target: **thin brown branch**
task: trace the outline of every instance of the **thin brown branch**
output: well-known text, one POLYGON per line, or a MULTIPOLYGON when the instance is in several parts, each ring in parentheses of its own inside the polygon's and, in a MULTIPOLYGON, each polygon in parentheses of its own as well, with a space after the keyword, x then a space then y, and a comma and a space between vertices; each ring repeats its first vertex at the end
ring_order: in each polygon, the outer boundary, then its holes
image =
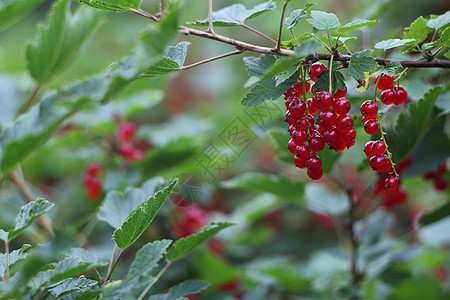
POLYGON ((279 29, 277 43, 276 48, 276 52, 279 53, 281 49, 281 45, 282 31, 284 20, 285 13, 288 2, 289 1, 285 1, 283 7, 282 12, 279 29))
POLYGON ((31 106, 41 87, 41 85, 40 84, 36 84, 33 88, 28 98, 20 109, 17 114, 18 115, 22 114, 27 111, 30 106, 31 106))
POLYGON ((136 14, 152 20, 156 22, 160 21, 159 20, 158 18, 150 14, 140 10, 136 9, 131 9, 130 11, 136 14))
POLYGON ((247 25, 243 23, 241 24, 240 24, 243 28, 247 29, 255 33, 272 42, 275 44, 277 44, 277 41, 276 41, 265 34, 247 25))
POLYGON ((220 55, 207 59, 203 60, 193 64, 185 66, 182 67, 181 70, 186 70, 203 64, 217 60, 223 58, 234 55, 243 53, 246 50, 239 49, 225 54, 220 55))

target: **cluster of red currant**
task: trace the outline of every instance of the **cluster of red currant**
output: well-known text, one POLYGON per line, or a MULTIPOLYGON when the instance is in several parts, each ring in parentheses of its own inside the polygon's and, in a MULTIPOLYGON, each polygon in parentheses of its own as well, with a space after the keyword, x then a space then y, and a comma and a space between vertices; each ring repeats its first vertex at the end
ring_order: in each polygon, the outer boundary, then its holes
MULTIPOLYGON (((322 160, 316 153, 323 151, 326 144, 331 149, 335 151, 341 151, 355 144, 356 132, 353 127, 354 121, 352 117, 346 113, 350 112, 351 105, 349 100, 345 98, 347 91, 347 87, 343 90, 337 90, 334 95, 325 91, 314 92, 312 88, 313 97, 305 100, 306 96, 300 99, 300 96, 309 91, 311 86, 310 82, 302 78, 299 78, 300 82, 292 86, 285 94, 285 104, 287 109, 286 120, 290 126, 288 130, 292 138, 288 143, 288 148, 291 153, 295 154, 294 159, 295 165, 300 168, 307 168, 307 175, 312 179, 317 180, 323 177, 322 160), (318 113, 316 122, 313 116, 318 113)), ((328 68, 320 62, 311 65, 309 74, 310 80, 315 82, 318 74, 328 68)))
POLYGON ((445 173, 447 169, 446 161, 439 166, 438 170, 437 170, 433 172, 428 172, 424 174, 424 178, 431 181, 433 184, 436 190, 443 191, 447 189, 448 187, 448 183, 445 177, 445 173))
POLYGON ((144 152, 141 150, 136 148, 133 143, 133 139, 135 138, 136 126, 133 122, 129 121, 125 121, 120 124, 117 136, 117 140, 119 145, 119 152, 123 157, 129 161, 133 162, 140 159, 144 156, 144 152))
POLYGON ((100 177, 103 172, 102 168, 99 164, 95 162, 90 162, 86 167, 85 172, 83 178, 83 185, 87 195, 89 199, 94 201, 99 199, 101 195, 102 189, 102 182, 100 177))

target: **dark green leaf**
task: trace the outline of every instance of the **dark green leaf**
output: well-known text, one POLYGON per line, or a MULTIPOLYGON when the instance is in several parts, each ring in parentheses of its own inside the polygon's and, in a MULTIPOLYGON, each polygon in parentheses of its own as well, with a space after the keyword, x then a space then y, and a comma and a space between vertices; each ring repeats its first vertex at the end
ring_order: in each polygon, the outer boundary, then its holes
POLYGON ((338 33, 342 33, 346 32, 359 28, 372 24, 376 23, 379 21, 377 20, 372 20, 358 19, 356 20, 351 22, 344 25, 336 30, 338 33))
POLYGON ((298 199, 302 198, 304 187, 304 183, 299 181, 293 181, 281 175, 275 175, 252 173, 247 173, 239 176, 233 179, 226 181, 222 182, 222 186, 226 188, 232 188, 245 189, 254 191, 262 193, 268 192, 276 195, 282 197, 294 199, 298 199))
POLYGON ((96 8, 109 11, 120 12, 128 11, 132 9, 139 9, 142 0, 75 0, 77 1, 86 4, 95 8, 96 8))
POLYGON ((295 39, 292 39, 287 41, 283 41, 281 42, 282 46, 286 47, 287 48, 294 48, 298 45, 312 38, 313 37, 311 33, 305 32, 307 33, 304 33, 295 39))
POLYGON ((48 18, 48 23, 41 27, 34 43, 29 45, 26 50, 26 55, 28 66, 30 73, 35 80, 42 84, 47 82, 55 75, 65 69, 69 64, 73 62, 75 57, 84 43, 100 23, 101 19, 101 14, 97 11, 82 6, 73 16, 70 12, 70 2, 67 0, 60 0, 53 6, 48 18))
POLYGON ((341 25, 338 18, 335 14, 331 13, 327 13, 322 11, 311 11, 311 18, 307 20, 315 28, 318 30, 326 30, 339 27, 341 25))
POLYGON ((110 224, 115 229, 119 228, 123 222, 127 219, 132 212, 152 195, 161 190, 163 187, 168 185, 162 177, 156 177, 147 181, 139 188, 128 187, 125 192, 113 191, 108 192, 98 214, 98 218, 110 224))
POLYGON ((402 46, 414 41, 414 39, 405 39, 401 40, 399 39, 388 39, 390 40, 385 40, 381 41, 376 44, 375 44, 374 48, 381 49, 385 50, 394 48, 402 46))
POLYGON ((126 249, 132 244, 141 236, 151 223, 173 188, 177 182, 177 180, 175 180, 165 188, 159 191, 136 208, 121 225, 120 228, 116 229, 113 234, 113 239, 122 250, 126 249))
MULTIPOLYGON (((328 68, 325 72, 321 72, 316 76, 316 80, 317 80, 314 85, 314 90, 315 92, 324 91, 329 91, 329 71, 328 68)), ((345 81, 344 75, 339 71, 333 71, 331 72, 332 94, 334 94, 338 89, 340 90, 344 90, 346 86, 345 81)))
POLYGON ((87 279, 83 276, 81 276, 77 278, 72 278, 64 280, 61 282, 51 286, 47 290, 56 298, 60 297, 85 288, 95 286, 98 282, 94 280, 87 279))
POLYGON ((143 72, 140 76, 142 78, 149 78, 154 77, 161 76, 177 71, 181 69, 184 63, 187 52, 187 49, 190 43, 188 42, 180 42, 175 46, 169 48, 167 55, 158 62, 154 64, 148 69, 143 72))
POLYGON ((437 29, 442 27, 450 23, 450 11, 447 11, 447 12, 441 15, 431 19, 427 22, 427 26, 430 28, 437 29))
POLYGON ((440 33, 440 38, 431 44, 433 46, 440 46, 444 47, 449 45, 450 43, 450 27, 447 27, 445 30, 440 33))
POLYGON ((158 263, 163 257, 166 253, 168 247, 171 245, 172 241, 170 240, 159 240, 145 245, 137 252, 136 257, 131 266, 128 275, 131 278, 143 276, 148 276, 158 264, 158 263))
POLYGON ((405 28, 404 33, 403 39, 413 39, 416 41, 413 43, 411 42, 407 44, 410 45, 416 45, 424 41, 431 30, 431 29, 427 27, 427 20, 421 16, 420 17, 415 20, 415 21, 411 23, 410 27, 405 28))
POLYGON ((241 103, 246 106, 254 106, 260 104, 269 99, 275 100, 282 96, 290 87, 298 81, 293 79, 289 79, 285 81, 281 84, 277 86, 275 79, 270 78, 260 82, 256 85, 250 89, 250 90, 245 96, 241 103))
POLYGON ((82 293, 78 295, 75 296, 75 300, 90 300, 97 299, 101 292, 101 290, 87 290, 82 293))
MULTIPOLYGON (((26 251, 32 246, 28 244, 24 244, 20 249, 10 252, 8 256, 8 265, 10 270, 8 271, 11 277, 14 273, 13 269, 23 260, 27 257, 28 253, 24 251, 26 251)), ((6 259, 5 254, 0 254, 0 275, 3 276, 6 270, 6 259)), ((7 237, 4 238, 7 239, 7 237)))
POLYGON ((196 253, 194 258, 195 264, 199 273, 198 278, 203 280, 207 280, 210 284, 214 285, 218 285, 226 283, 238 277, 239 271, 237 267, 227 261, 227 259, 220 255, 218 255, 207 249, 203 248, 199 248, 198 253, 196 253))
POLYGON ((327 174, 331 172, 334 165, 338 160, 342 154, 342 152, 338 152, 326 149, 326 150, 316 154, 321 158, 322 162, 322 168, 325 174, 327 174))
POLYGON ((380 70, 379 73, 381 74, 385 74, 391 76, 395 75, 396 73, 396 69, 400 68, 404 68, 403 67, 399 62, 394 61, 390 61, 386 64, 385 68, 380 70))
POLYGON ((187 299, 183 297, 193 294, 197 294, 209 287, 209 283, 203 281, 197 280, 187 280, 174 286, 169 289, 168 293, 159 295, 154 295, 149 298, 149 300, 170 300, 187 299))
POLYGON ((434 278, 430 277, 426 277, 416 278, 410 277, 397 284, 393 287, 391 292, 390 299, 395 300, 408 300, 431 299, 443 299, 447 298, 443 293, 438 281, 434 278))
MULTIPOLYGON (((276 5, 271 1, 267 1, 269 2, 262 3, 256 6, 249 10, 246 9, 244 5, 240 4, 234 4, 230 6, 224 8, 212 13, 212 18, 214 26, 231 26, 240 25, 244 23, 245 21, 255 17, 265 12, 272 11, 275 9, 276 5)), ((197 25, 209 25, 209 19, 208 18, 191 23, 197 25)))
POLYGON ((434 223, 443 219, 449 216, 450 216, 450 203, 447 203, 426 214, 420 221, 420 223, 424 226, 434 223))
POLYGON ((274 78, 277 86, 284 82, 294 75, 298 70, 300 66, 301 65, 295 65, 290 67, 285 71, 285 72, 275 76, 274 78))
POLYGON ((370 71, 378 66, 373 57, 370 56, 373 50, 367 49, 362 51, 353 53, 349 62, 348 70, 347 71, 347 75, 352 77, 358 80, 364 79, 364 73, 370 71))
POLYGON ((104 285, 101 295, 101 299, 106 300, 131 300, 138 299, 139 296, 145 288, 147 286, 155 280, 157 280, 152 276, 143 276, 141 277, 135 277, 131 279, 127 278, 123 280, 119 280, 110 282, 104 285))
POLYGON ((183 258, 189 254, 197 247, 205 242, 213 236, 218 232, 227 227, 233 225, 232 223, 224 222, 219 222, 215 223, 211 223, 206 226, 199 232, 195 234, 182 238, 178 240, 171 246, 166 255, 166 258, 172 263, 178 260, 183 258))
POLYGON ((29 0, 25 1, 21 0, 4 0, 0 2, 0 31, 1 31, 19 21, 32 11, 36 6, 40 4, 44 0, 29 0))
POLYGON ((248 75, 252 77, 260 78, 264 76, 266 73, 276 61, 278 59, 273 55, 263 54, 262 56, 256 57, 250 56, 243 59, 246 66, 248 75))
POLYGON ((303 9, 297 9, 292 12, 289 17, 287 17, 284 21, 284 25, 288 26, 287 27, 287 30, 289 30, 296 26, 297 24, 300 19, 307 15, 306 12, 307 9, 312 6, 316 4, 314 3, 308 2, 304 7, 303 9))

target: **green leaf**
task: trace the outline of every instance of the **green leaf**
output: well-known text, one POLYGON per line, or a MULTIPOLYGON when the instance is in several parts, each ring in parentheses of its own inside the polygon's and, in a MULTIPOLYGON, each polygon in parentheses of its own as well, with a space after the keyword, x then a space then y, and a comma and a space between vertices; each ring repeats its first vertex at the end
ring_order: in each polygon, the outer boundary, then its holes
POLYGON ((249 92, 245 96, 243 100, 242 98, 241 104, 248 106, 254 106, 260 104, 269 99, 275 100, 282 96, 290 87, 298 81, 290 78, 277 86, 275 79, 269 78, 258 83, 258 84, 251 88, 249 92))
MULTIPOLYGON (((235 4, 221 9, 212 13, 212 19, 214 26, 230 26, 241 25, 246 21, 255 17, 265 12, 272 11, 277 7, 272 1, 268 1, 257 5, 248 11, 243 4, 235 4)), ((190 23, 196 25, 209 25, 209 18, 190 23)))
POLYGON ((80 278, 72 278, 64 280, 61 282, 51 286, 47 290, 56 298, 60 297, 85 288, 95 286, 98 282, 94 280, 87 279, 83 276, 78 277, 80 278))
POLYGON ((249 82, 250 80, 253 84, 259 81, 266 73, 277 60, 277 58, 273 55, 264 54, 256 58, 252 56, 248 57, 244 57, 243 61, 246 66, 247 72, 250 77, 249 82))
MULTIPOLYGON (((8 257, 8 261, 9 271, 10 276, 14 275, 16 266, 27 257, 28 253, 25 251, 27 250, 32 246, 28 244, 23 244, 21 248, 17 250, 15 250, 9 253, 8 257)), ((3 276, 6 270, 6 258, 5 254, 0 254, 0 275, 2 275, 3 276)), ((7 236, 4 238, 7 239, 7 236)))
POLYGON ((75 300, 89 300, 98 299, 98 296, 101 294, 102 290, 88 290, 84 291, 80 294, 75 296, 75 300))
POLYGON ((97 216, 99 220, 102 220, 110 224, 115 229, 119 228, 126 220, 132 212, 152 195, 161 190, 163 187, 168 185, 162 177, 156 177, 144 182, 140 188, 128 187, 125 192, 113 191, 108 192, 97 216))
POLYGON ((431 299, 443 299, 447 298, 440 286, 438 281, 436 278, 428 277, 423 276, 419 278, 410 277, 398 283, 392 288, 391 293, 389 298, 395 300, 408 300, 431 299))
POLYGON ((174 286, 169 289, 168 293, 159 295, 154 295, 149 298, 149 300, 172 300, 187 299, 183 297, 190 295, 199 293, 209 287, 209 283, 203 281, 197 280, 186 280, 179 284, 174 286))
POLYGON ((40 216, 44 214, 53 208, 54 204, 42 198, 38 198, 38 199, 27 204, 22 206, 16 218, 15 224, 15 228, 9 232, 8 237, 9 242, 16 237, 21 233, 28 227, 40 216))
POLYGON ((4 241, 8 241, 8 232, 4 231, 5 230, 0 229, 0 239, 4 241))
POLYGON ((438 86, 433 88, 432 88, 417 102, 409 103, 407 111, 402 112, 398 118, 394 129, 389 128, 385 129, 386 133, 386 138, 389 149, 392 153, 394 162, 401 162, 414 148, 423 136, 431 119, 435 102, 442 91, 442 87, 438 86))
MULTIPOLYGON (((279 199, 271 194, 261 194, 256 197, 250 201, 245 202, 233 211, 232 218, 234 220, 241 226, 245 226, 253 223, 259 219, 275 208, 279 207, 279 199)), ((298 201, 294 202, 297 204, 303 205, 303 198, 298 201)))
POLYGON ((335 14, 331 13, 327 13, 322 11, 311 11, 311 18, 307 20, 312 26, 318 30, 328 30, 332 28, 336 28, 341 26, 341 25, 338 18, 335 14))
POLYGON ((324 173, 326 174, 330 173, 334 165, 338 160, 342 154, 342 152, 338 152, 326 150, 316 154, 321 158, 322 162, 322 168, 324 173))
MULTIPOLYGON (((321 72, 316 76, 316 81, 314 85, 314 90, 315 92, 324 91, 329 91, 329 70, 325 70, 327 71, 321 72)), ((339 71, 333 71, 331 72, 332 94, 334 94, 338 89, 340 90, 344 90, 346 86, 345 81, 344 75, 339 71)))
POLYGON ((395 75, 396 73, 396 69, 400 68, 404 68, 403 67, 399 62, 395 61, 389 61, 384 68, 379 71, 380 74, 385 74, 391 76, 395 75))
POLYGON ((138 299, 139 296, 145 288, 147 286, 156 280, 153 276, 146 276, 144 277, 135 277, 131 279, 127 278, 123 280, 112 281, 104 285, 101 294, 101 299, 106 300, 116 300, 120 299, 127 300, 138 299))
POLYGON ((440 46, 444 47, 449 45, 450 43, 450 27, 447 27, 445 30, 440 33, 440 35, 439 39, 432 43, 431 46, 440 46))
POLYGON ((290 67, 283 73, 281 73, 275 76, 274 78, 276 82, 276 86, 277 86, 284 82, 294 75, 298 70, 300 67, 300 65, 295 65, 290 67))
POLYGON ((113 234, 113 240, 117 243, 118 247, 124 250, 132 244, 141 236, 151 223, 173 188, 177 182, 176 179, 165 188, 161 190, 137 207, 121 225, 120 228, 116 229, 113 234))
POLYGON ((274 175, 255 173, 245 173, 233 179, 222 182, 222 187, 226 188, 245 189, 263 193, 267 192, 284 198, 299 199, 302 197, 304 189, 304 183, 299 181, 293 181, 281 175, 274 175))
POLYGON ((344 214, 348 212, 349 204, 348 197, 345 192, 341 190, 337 191, 332 190, 324 185, 316 182, 313 182, 306 185, 305 192, 305 198, 308 209, 321 214, 340 215, 344 214))
POLYGON ((430 28, 437 29, 442 27, 450 23, 450 11, 447 11, 447 12, 435 18, 428 20, 427 25, 430 28))
POLYGON ((388 39, 390 40, 385 40, 381 41, 376 44, 375 44, 374 48, 381 49, 385 50, 394 48, 402 46, 415 41, 414 39, 405 39, 401 40, 399 39, 388 39))
POLYGON ((5 129, 0 136, 0 167, 3 172, 10 170, 14 167, 29 155, 48 141, 52 135, 66 119, 75 112, 92 103, 101 99, 106 91, 107 87, 107 82, 102 78, 92 78, 80 83, 77 83, 70 87, 59 92, 52 92, 46 95, 41 102, 15 120, 12 124, 5 129))
POLYGON ((297 25, 298 21, 302 18, 307 15, 306 12, 307 9, 312 6, 316 3, 308 2, 304 7, 303 9, 297 9, 292 12, 289 17, 285 18, 284 23, 287 27, 287 30, 290 30, 297 25))
POLYGON ((41 84, 48 82, 54 76, 66 68, 69 64, 73 62, 75 57, 84 43, 89 37, 100 23, 102 14, 97 11, 84 7, 80 7, 73 16, 70 12, 70 2, 67 0, 60 0, 53 6, 48 18, 48 23, 40 27, 37 38, 33 44, 28 45, 26 52, 26 57, 29 71, 32 77, 41 84))
POLYGON ((226 258, 220 255, 214 253, 208 249, 204 248, 200 248, 196 254, 194 260, 198 273, 198 278, 203 280, 207 280, 210 284, 214 285, 218 285, 229 282, 234 279, 238 278, 239 274, 239 271, 237 267, 229 262, 228 262, 226 258))
POLYGON ((158 263, 163 257, 166 253, 168 248, 172 242, 171 240, 159 240, 145 245, 137 252, 136 257, 131 266, 128 275, 131 278, 143 276, 148 276, 158 264, 158 263))
POLYGON ((283 41, 281 42, 282 46, 286 47, 287 48, 294 48, 298 45, 312 38, 313 36, 311 33, 307 32, 305 33, 304 33, 295 39, 292 39, 287 41, 283 41))
POLYGON ((347 71, 347 75, 352 77, 356 79, 356 80, 360 80, 364 79, 364 73, 370 71, 378 66, 374 59, 371 55, 372 51, 371 49, 367 49, 362 51, 353 53, 349 62, 348 70, 347 71))
POLYGON ((377 20, 372 20, 358 19, 354 21, 353 21, 342 26, 336 30, 338 33, 342 33, 346 32, 359 28, 372 24, 376 23, 379 21, 377 20))
POLYGON ((447 203, 426 214, 420 221, 421 225, 425 226, 434 223, 443 219, 449 216, 450 216, 450 203, 447 203))
POLYGON ((2 91, 0 94, 0 132, 2 132, 4 128, 11 124, 14 120, 22 102, 26 97, 26 90, 22 88, 22 83, 21 85, 22 78, 4 75, 0 75, 0 90, 2 91))
POLYGON ((121 12, 128 11, 132 9, 139 9, 141 4, 142 0, 75 0, 77 1, 99 9, 116 12, 121 12))
POLYGON ((431 30, 431 29, 427 27, 427 20, 421 16, 420 17, 415 20, 415 21, 411 23, 410 27, 405 28, 404 33, 403 39, 414 39, 415 41, 414 43, 410 42, 409 45, 416 45, 424 41, 431 30))
POLYGON ((187 49, 190 43, 188 42, 179 42, 175 47, 170 47, 165 57, 158 62, 152 65, 151 67, 140 74, 140 78, 148 78, 161 76, 177 71, 181 69, 184 63, 187 52, 187 49))
POLYGON ((45 0, 29 0, 25 1, 21 0, 4 0, 0 2, 0 31, 1 31, 14 24, 19 21, 27 15, 38 5, 45 0))
POLYGON ((182 238, 178 240, 171 246, 166 255, 166 258, 172 263, 183 258, 189 254, 197 247, 202 244, 213 236, 218 232, 227 227, 233 225, 232 223, 224 222, 218 222, 216 223, 211 223, 204 227, 202 230, 195 234, 182 238))

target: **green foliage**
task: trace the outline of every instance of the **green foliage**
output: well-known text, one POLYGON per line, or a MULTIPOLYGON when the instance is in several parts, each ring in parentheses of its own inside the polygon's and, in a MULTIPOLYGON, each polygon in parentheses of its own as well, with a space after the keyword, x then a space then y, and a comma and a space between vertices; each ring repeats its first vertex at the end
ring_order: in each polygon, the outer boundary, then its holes
POLYGON ((30 74, 39 84, 43 84, 47 82, 53 77, 67 67, 73 61, 79 50, 95 29, 100 23, 102 15, 97 11, 81 6, 73 16, 70 12, 70 2, 67 0, 60 0, 54 4, 48 18, 48 23, 40 27, 37 38, 34 43, 29 45, 26 50, 26 55, 28 67, 30 74))
POLYGON ((322 11, 311 11, 311 18, 307 20, 312 26, 318 30, 328 30, 334 28, 340 27, 341 25, 338 18, 335 14, 331 13, 327 13, 322 11))
MULTIPOLYGON (((22 261, 26 258, 28 254, 27 250, 32 246, 28 244, 23 244, 21 248, 17 250, 12 251, 8 256, 8 262, 9 272, 12 276, 15 272, 15 269, 17 269, 22 261)), ((0 254, 0 275, 4 276, 7 268, 6 255, 4 254, 0 254)))
POLYGON ((314 3, 308 2, 304 7, 303 9, 297 9, 292 12, 289 17, 287 17, 284 21, 284 25, 285 25, 288 27, 285 29, 290 30, 297 25, 299 20, 307 15, 306 12, 307 9, 312 6, 316 4, 314 3))
POLYGON ((108 11, 119 12, 123 12, 128 11, 132 9, 139 9, 141 4, 142 0, 108 0, 110 1, 102 0, 75 0, 77 1, 84 4, 91 6, 95 8, 104 10, 108 11))
POLYGON ((402 39, 404 40, 396 39, 391 39, 387 40, 384 40, 379 42, 375 44, 374 48, 381 49, 385 50, 394 48, 402 46, 415 41, 414 39, 402 39))
POLYGON ((450 23, 450 11, 447 11, 447 12, 441 15, 434 18, 430 18, 432 19, 428 20, 427 25, 429 28, 436 29, 442 28, 444 26, 450 23))
POLYGON ((55 284, 50 286, 47 290, 56 298, 61 297, 69 294, 75 291, 77 291, 90 287, 97 285, 97 281, 93 280, 87 279, 83 276, 79 276, 81 277, 75 278, 67 279, 55 284))
POLYGON ((420 17, 415 20, 415 21, 411 23, 410 27, 405 28, 403 39, 415 39, 414 43, 408 43, 416 45, 424 41, 431 30, 427 25, 427 20, 421 16, 420 17))
POLYGON ((146 276, 152 272, 154 268, 158 265, 158 262, 162 259, 172 242, 171 240, 159 240, 145 245, 137 252, 136 257, 131 266, 128 275, 131 279, 135 277, 146 276))
POLYGON ((358 19, 356 20, 351 22, 344 25, 340 27, 336 30, 339 33, 343 33, 360 28, 368 25, 373 24, 379 22, 376 20, 372 20, 358 19))
POLYGON ((182 68, 187 53, 187 49, 190 43, 188 42, 181 42, 173 47, 169 47, 169 49, 166 56, 146 70, 139 76, 142 78, 148 78, 166 75, 179 70, 182 68))
POLYGON ((385 74, 391 76, 395 75, 397 73, 396 69, 401 68, 402 68, 402 65, 398 62, 394 61, 390 61, 386 64, 385 68, 380 70, 379 73, 381 74, 385 74))
POLYGON ((186 299, 183 297, 193 294, 197 294, 209 287, 209 284, 206 282, 198 280, 188 280, 174 286, 169 289, 168 293, 160 295, 155 295, 150 297, 149 300, 163 300, 182 299, 186 299))
POLYGON ((166 258, 172 263, 185 257, 191 253, 195 248, 202 244, 218 232, 234 224, 226 222, 217 222, 215 223, 211 223, 203 228, 202 230, 195 234, 182 238, 178 240, 171 246, 166 255, 166 258))
POLYGON ((362 51, 353 53, 349 62, 347 73, 347 75, 352 77, 358 80, 364 79, 365 72, 369 72, 378 66, 374 59, 371 55, 373 51, 368 49, 362 51))
POLYGON ((178 180, 174 180, 165 188, 157 192, 147 200, 141 204, 134 210, 131 213, 126 220, 122 223, 120 227, 113 232, 113 239, 117 244, 117 246, 123 250, 127 248, 131 245, 141 236, 151 223, 162 206, 178 180))
POLYGON ((447 203, 426 214, 420 221, 421 224, 425 226, 434 223, 443 219, 449 216, 450 216, 450 203, 447 203))
MULTIPOLYGON (((329 91, 329 71, 327 70, 320 73, 316 76, 316 82, 314 85, 314 90, 315 92, 324 91, 329 91)), ((335 70, 331 71, 331 78, 332 94, 334 94, 338 89, 340 90, 344 90, 346 86, 345 81, 344 75, 339 71, 333 71, 335 70)))
POLYGON ((13 25, 29 14, 36 6, 43 2, 43 0, 30 0, 26 1, 16 0, 5 0, 0 3, 0 32, 8 27, 13 25))
POLYGON ((253 87, 249 91, 242 100, 241 103, 246 106, 254 106, 262 103, 267 100, 272 99, 270 100, 275 100, 282 96, 292 85, 296 83, 296 79, 290 78, 282 83, 278 85, 274 79, 270 78, 262 81, 253 87))

